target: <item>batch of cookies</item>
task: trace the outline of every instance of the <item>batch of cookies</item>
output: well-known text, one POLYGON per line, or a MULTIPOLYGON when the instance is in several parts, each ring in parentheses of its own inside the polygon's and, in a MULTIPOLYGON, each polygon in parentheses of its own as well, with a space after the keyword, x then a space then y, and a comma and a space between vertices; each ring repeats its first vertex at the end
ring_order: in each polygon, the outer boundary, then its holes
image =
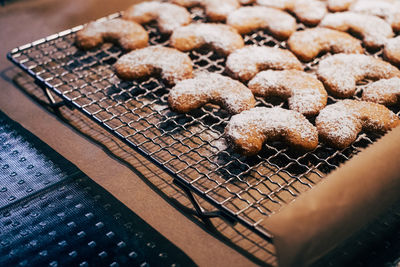
POLYGON ((400 71, 396 66, 400 66, 400 37, 394 37, 396 32, 400 31, 400 1, 394 0, 171 0, 167 2, 143 2, 132 6, 122 13, 121 18, 92 22, 77 33, 76 44, 83 49, 91 49, 106 41, 113 41, 129 52, 120 57, 114 66, 117 76, 124 80, 133 80, 158 74, 170 86, 168 104, 173 111, 184 113, 197 109, 208 103, 214 103, 229 112, 232 116, 225 129, 226 140, 242 155, 256 155, 267 140, 283 140, 289 147, 308 152, 318 147, 319 139, 327 145, 342 149, 352 144, 361 131, 386 132, 400 124, 398 116, 386 107, 400 103, 400 71), (209 49, 226 58, 225 70, 223 74, 193 71, 193 64, 186 52, 201 48, 209 49), (278 40, 286 41, 288 49, 267 46, 245 45, 242 35, 256 31, 264 30, 278 40), (148 34, 142 25, 155 21, 161 33, 169 37, 169 47, 159 46, 148 46, 148 34), (288 102, 288 109, 280 107, 256 107, 255 97, 279 97, 288 102), (205 12, 210 23, 192 21, 187 8, 199 5, 205 12), (305 72, 302 64, 313 60, 323 53, 329 53, 317 65, 315 74, 305 72), (366 79, 371 81, 363 88, 361 100, 354 99, 358 82, 366 79), (383 59, 366 54, 366 50, 375 51, 383 48, 383 59), (343 99, 327 106, 328 95, 343 99), (305 30, 298 30, 298 22, 308 26, 305 30))

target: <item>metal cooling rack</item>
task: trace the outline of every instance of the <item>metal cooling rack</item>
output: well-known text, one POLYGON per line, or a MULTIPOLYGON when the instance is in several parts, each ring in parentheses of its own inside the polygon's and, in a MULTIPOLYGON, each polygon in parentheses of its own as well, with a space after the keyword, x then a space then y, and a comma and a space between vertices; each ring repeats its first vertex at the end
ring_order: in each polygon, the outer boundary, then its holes
MULTIPOLYGON (((239 222, 271 242, 273 238, 260 222, 294 199, 303 192, 311 188, 331 171, 376 140, 380 135, 362 133, 352 145, 340 151, 320 144, 314 151, 304 154, 288 149, 284 144, 277 142, 265 144, 263 149, 258 155, 251 157, 244 157, 231 150, 226 144, 223 135, 224 128, 229 118, 229 114, 213 105, 209 105, 188 114, 179 114, 171 111, 167 103, 168 87, 160 79, 153 77, 139 81, 122 81, 114 73, 112 66, 123 52, 119 47, 108 44, 86 52, 78 49, 74 44, 75 33, 84 26, 78 26, 12 50, 7 56, 12 62, 35 78, 35 82, 42 87, 54 109, 63 105, 77 109, 143 155, 172 176, 174 180, 189 196, 199 216, 205 220, 211 217, 219 216, 233 223, 239 222), (196 200, 195 195, 200 196, 214 206, 215 210, 204 210, 196 200), (62 98, 62 102, 55 102, 52 92, 62 98)), ((208 50, 199 50, 188 53, 197 69, 220 73, 224 71, 225 59, 208 50)), ((286 48, 286 43, 278 41, 262 30, 245 36, 245 43, 286 48)), ((154 25, 146 25, 150 38, 150 45, 168 45, 168 37, 161 35, 154 25)), ((273 99, 269 100, 257 99, 257 106, 287 105, 273 99)), ((201 9, 191 9, 193 20, 206 21, 201 9)), ((322 56, 313 61, 304 65, 306 71, 313 73, 322 56)), ((100 20, 105 20, 120 17, 118 12, 100 20)), ((329 97, 328 103, 335 103, 336 99, 329 97)), ((372 55, 380 57, 381 50, 372 55)), ((299 24, 299 29, 305 27, 299 24)))

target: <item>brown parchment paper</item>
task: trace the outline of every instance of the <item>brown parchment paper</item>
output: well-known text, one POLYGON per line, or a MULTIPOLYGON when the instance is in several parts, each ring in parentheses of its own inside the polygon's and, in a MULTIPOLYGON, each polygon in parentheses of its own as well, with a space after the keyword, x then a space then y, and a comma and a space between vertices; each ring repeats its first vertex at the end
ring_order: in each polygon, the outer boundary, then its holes
POLYGON ((272 216, 265 222, 265 226, 272 232, 278 256, 279 265, 283 267, 288 266, 308 266, 348 237, 367 223, 383 212, 400 199, 400 127, 398 127, 347 162, 342 166, 332 173, 315 187, 302 195, 279 212, 272 216))

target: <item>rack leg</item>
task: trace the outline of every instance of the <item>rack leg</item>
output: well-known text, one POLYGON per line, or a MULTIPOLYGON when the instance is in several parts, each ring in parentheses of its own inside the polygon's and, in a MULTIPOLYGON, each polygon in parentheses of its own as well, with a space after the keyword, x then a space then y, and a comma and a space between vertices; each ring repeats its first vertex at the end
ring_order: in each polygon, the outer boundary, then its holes
POLYGON ((39 80, 35 80, 35 84, 39 86, 43 91, 48 101, 47 105, 58 115, 59 115, 59 108, 63 106, 66 106, 72 109, 65 101, 61 101, 57 102, 54 97, 51 91, 45 86, 43 82, 39 80))
POLYGON ((219 217, 224 219, 229 223, 233 225, 237 221, 227 216, 220 211, 219 210, 215 211, 207 211, 203 209, 198 201, 194 196, 192 192, 184 185, 181 182, 176 179, 174 179, 173 183, 183 190, 188 197, 192 204, 195 209, 196 213, 204 222, 204 223, 212 225, 210 218, 211 218, 219 217))

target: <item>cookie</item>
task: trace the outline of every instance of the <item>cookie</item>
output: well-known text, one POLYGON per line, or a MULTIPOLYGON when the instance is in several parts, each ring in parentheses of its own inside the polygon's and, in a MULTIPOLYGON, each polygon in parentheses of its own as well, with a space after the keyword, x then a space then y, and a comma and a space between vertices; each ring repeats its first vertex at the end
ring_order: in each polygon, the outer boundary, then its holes
POLYGON ((122 20, 123 19, 116 19, 91 22, 85 26, 82 30, 78 31, 76 35, 76 44, 84 50, 91 49, 98 46, 104 42, 108 42, 108 41, 119 44, 124 50, 134 50, 134 49, 146 47, 149 39, 148 34, 142 26, 134 22, 122 20))
POLYGON ((327 0, 327 6, 329 11, 334 12, 338 12, 347 11, 352 3, 356 1, 357 0, 327 0))
POLYGON ((170 45, 181 51, 188 51, 200 48, 201 47, 208 46, 220 54, 226 56, 235 50, 244 47, 244 41, 240 34, 233 28, 225 24, 203 23, 197 23, 177 28, 170 37, 170 45))
POLYGON ((390 24, 393 30, 397 32, 400 31, 400 2, 397 0, 358 0, 350 6, 349 10, 354 12, 377 16, 383 19, 390 24))
POLYGON ((156 21, 158 25, 160 32, 165 34, 169 34, 175 29, 181 26, 189 24, 191 21, 190 13, 184 8, 180 6, 168 3, 164 3, 156 1, 151 1, 149 2, 143 2, 132 6, 127 9, 123 14, 123 19, 130 20, 134 21, 140 24, 144 24, 148 23, 152 21, 156 21))
POLYGON ((333 53, 363 53, 364 51, 359 40, 347 33, 326 28, 320 28, 318 27, 296 32, 291 36, 287 42, 290 50, 301 60, 307 62, 312 60, 317 57, 320 53, 324 53, 328 52, 333 53))
POLYGON ((284 70, 280 71, 269 70, 258 73, 252 80, 249 81, 248 86, 255 96, 269 97, 273 96, 282 98, 288 101, 289 107, 290 109, 298 112, 306 116, 313 116, 318 114, 320 110, 326 106, 327 102, 327 93, 322 83, 313 75, 297 70, 284 70))
POLYGON ((292 10, 294 6, 295 2, 295 0, 257 0, 257 4, 260 5, 275 8, 283 10, 292 10))
POLYGON ((247 82, 255 76, 260 71, 269 69, 276 70, 293 69, 302 70, 303 68, 300 62, 290 51, 278 48, 254 46, 245 46, 244 48, 236 50, 228 56, 226 63, 226 71, 230 76, 243 82, 247 82))
POLYGON ((400 66, 400 35, 399 37, 393 38, 388 40, 383 50, 383 54, 384 58, 393 64, 397 66, 400 66))
POLYGON ((327 12, 326 4, 318 0, 259 0, 256 2, 260 5, 276 8, 288 11, 296 16, 298 20, 307 25, 311 26, 315 26, 320 22, 327 12))
POLYGON ((238 0, 217 0, 219 1, 213 0, 171 0, 171 2, 181 6, 187 7, 200 6, 204 8, 207 16, 211 21, 218 22, 223 22, 227 19, 228 14, 240 7, 240 4, 238 0))
POLYGON ((362 37, 363 42, 366 47, 370 49, 377 49, 383 46, 389 37, 390 38, 394 36, 391 26, 385 21, 380 18, 371 15, 361 14, 353 12, 341 12, 339 13, 327 14, 323 19, 320 24, 320 26, 346 32, 353 33, 362 37))
POLYGON ((247 5, 252 4, 256 2, 256 0, 239 0, 240 4, 245 5, 247 5))
POLYGON ((345 148, 352 144, 356 139, 359 133, 363 130, 378 133, 383 133, 399 125, 400 121, 398 117, 391 111, 384 106, 376 103, 353 100, 343 100, 325 107, 316 118, 316 124, 320 139, 329 145, 341 149, 345 148))
POLYGON ((232 144, 237 151, 242 154, 248 156, 257 154, 261 150, 264 143, 268 141, 281 140, 288 144, 290 147, 304 151, 314 150, 318 144, 318 136, 317 129, 301 114, 295 111, 285 109, 278 107, 271 108, 263 107, 257 107, 243 112, 239 114, 232 116, 225 129, 225 135, 229 143, 232 144))
POLYGON ((386 79, 394 77, 400 77, 400 71, 392 65, 384 61, 374 57, 360 54, 338 54, 331 56, 324 59, 319 62, 317 73, 318 77, 324 84, 326 89, 334 96, 344 98, 353 96, 356 89, 356 83, 364 79, 371 79, 373 80, 386 79))
POLYGON ((258 6, 249 6, 240 8, 230 13, 227 19, 227 24, 237 29, 239 33, 246 34, 259 29, 265 29, 269 31, 273 36, 279 39, 287 39, 292 33, 296 31, 297 26, 296 21, 292 16, 285 12, 271 8, 258 6))
POLYGON ((171 108, 176 111, 181 113, 185 113, 195 109, 199 108, 208 103, 216 104, 223 108, 232 114, 236 114, 254 107, 255 105, 255 100, 251 91, 244 85, 238 81, 222 75, 220 74, 204 72, 195 73, 195 78, 181 81, 172 88, 169 94, 168 102, 171 108))
POLYGON ((137 79, 157 74, 160 74, 163 79, 169 84, 173 85, 179 81, 193 77, 192 76, 192 63, 188 55, 172 48, 157 46, 152 46, 133 51, 120 57, 114 65, 117 74, 121 79, 128 80, 137 79))
POLYGON ((305 24, 310 26, 314 26, 318 24, 323 18, 326 14, 327 12, 327 8, 325 3, 317 0, 296 0, 295 3, 294 8, 291 10, 300 21, 305 24))
POLYGON ((362 100, 382 104, 386 106, 390 106, 395 105, 400 102, 400 79, 396 77, 394 78, 386 79, 382 79, 378 81, 372 83, 365 87, 362 94, 362 100))

